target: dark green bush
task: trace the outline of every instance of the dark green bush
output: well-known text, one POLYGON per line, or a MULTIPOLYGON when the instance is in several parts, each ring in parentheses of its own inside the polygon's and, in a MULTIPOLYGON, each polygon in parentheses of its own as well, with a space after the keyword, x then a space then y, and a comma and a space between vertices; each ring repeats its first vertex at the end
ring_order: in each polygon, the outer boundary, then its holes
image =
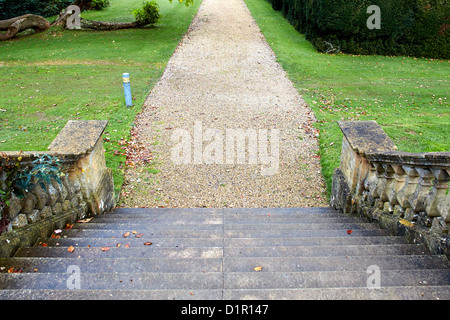
POLYGON ((0 20, 8 19, 14 17, 26 14, 35 14, 40 15, 45 17, 52 16, 57 14, 63 9, 69 5, 73 0, 23 0, 19 1, 15 0, 0 0, 0 20))
MULTIPOLYGON (((58 14, 69 5, 75 1, 73 0, 22 0, 18 1, 16 0, 0 0, 0 20, 6 19, 26 14, 34 14, 46 17, 54 16, 58 14)), ((84 11, 85 9, 92 10, 100 10, 105 8, 110 5, 109 0, 88 0, 84 1, 79 1, 74 3, 80 6, 84 11)))
POLYGON ((109 6, 110 4, 111 3, 107 0, 92 0, 91 4, 90 5, 90 10, 101 10, 109 6))
POLYGON ((154 24, 160 19, 159 8, 158 4, 154 1, 145 1, 142 8, 140 9, 133 10, 133 13, 135 17, 136 21, 143 25, 152 24, 154 24))
POLYGON ((450 1, 446 0, 268 0, 276 10, 280 10, 285 17, 295 28, 306 36, 320 52, 333 52, 333 49, 339 49, 343 52, 357 54, 404 55, 435 58, 450 58, 450 1), (366 10, 371 5, 376 5, 380 7, 381 13, 381 29, 368 29, 366 23, 370 15, 366 10))

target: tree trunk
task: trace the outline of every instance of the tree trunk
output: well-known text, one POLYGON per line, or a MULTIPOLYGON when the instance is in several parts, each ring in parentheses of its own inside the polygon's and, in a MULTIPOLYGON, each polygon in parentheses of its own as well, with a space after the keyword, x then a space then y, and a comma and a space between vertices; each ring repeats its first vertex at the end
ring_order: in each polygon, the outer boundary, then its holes
POLYGON ((0 33, 0 41, 10 39, 16 36, 20 32, 25 30, 31 28, 35 30, 35 32, 41 32, 46 30, 50 27, 50 23, 44 18, 37 15, 27 14, 22 16, 0 21, 0 31, 6 31, 6 33, 0 33))
POLYGON ((144 26, 136 21, 130 22, 109 22, 93 21, 81 18, 81 28, 99 30, 114 30, 121 29, 136 28, 144 26))
MULTIPOLYGON (((113 30, 133 28, 137 28, 145 26, 145 24, 140 23, 136 21, 132 22, 110 22, 94 21, 85 19, 80 17, 80 29, 107 30, 113 30)), ((72 11, 68 13, 66 8, 51 25, 61 26, 62 27, 67 28, 67 19, 72 15, 72 11)))

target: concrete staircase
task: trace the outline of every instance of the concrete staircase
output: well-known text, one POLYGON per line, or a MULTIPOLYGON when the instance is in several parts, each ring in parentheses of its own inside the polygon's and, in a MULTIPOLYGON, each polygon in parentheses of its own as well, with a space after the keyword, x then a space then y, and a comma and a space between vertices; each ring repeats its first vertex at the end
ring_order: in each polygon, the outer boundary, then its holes
POLYGON ((201 209, 123 209, 97 216, 87 223, 78 223, 60 233, 60 238, 50 238, 43 244, 19 250, 13 258, 0 259, 0 299, 278 299, 450 299, 450 264, 445 256, 429 255, 425 246, 408 243, 403 237, 393 236, 376 225, 359 218, 342 215, 329 208, 201 209))

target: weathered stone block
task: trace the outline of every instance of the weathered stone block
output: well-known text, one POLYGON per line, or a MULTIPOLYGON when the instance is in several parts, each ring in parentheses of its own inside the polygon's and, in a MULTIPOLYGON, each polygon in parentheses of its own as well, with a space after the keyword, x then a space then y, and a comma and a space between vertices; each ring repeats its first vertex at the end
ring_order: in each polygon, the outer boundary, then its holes
POLYGON ((49 194, 49 200, 48 204, 51 206, 54 206, 59 200, 60 199, 58 190, 54 188, 52 184, 48 184, 46 185, 47 191, 48 196, 49 194))
POLYGON ((7 188, 6 182, 7 176, 7 175, 5 171, 1 171, 0 174, 0 190, 6 190, 7 188))
POLYGON ((44 219, 53 215, 52 210, 50 206, 46 206, 40 210, 40 215, 42 219, 44 219))
POLYGON ((332 184, 332 188, 331 205, 332 207, 345 213, 351 212, 352 200, 352 194, 348 184, 347 180, 344 175, 340 168, 335 168, 334 172, 332 184))
POLYGON ((13 229, 17 229, 25 226, 28 224, 27 217, 25 214, 18 214, 11 222, 13 229))
POLYGON ((74 207, 78 207, 81 202, 83 198, 81 192, 80 192, 76 194, 72 197, 71 201, 71 205, 74 207))
POLYGON ((7 209, 7 215, 10 220, 13 221, 17 216, 21 210, 22 208, 22 201, 16 195, 12 194, 9 200, 9 205, 7 209))
POLYGON ((40 220, 41 219, 40 215, 40 211, 36 209, 34 210, 32 210, 32 212, 28 214, 27 215, 27 220, 28 224, 34 223, 40 220))
POLYGON ((37 201, 36 197, 30 192, 26 192, 25 196, 22 201, 22 208, 21 212, 25 214, 30 214, 35 208, 37 201))
POLYGON ((71 207, 71 202, 69 200, 65 200, 62 204, 62 211, 66 211, 70 209, 71 207))
POLYGON ((50 179, 52 185, 58 192, 59 197, 58 200, 59 201, 61 202, 64 201, 67 195, 67 191, 63 185, 64 184, 60 183, 56 180, 52 178, 53 179, 50 179))
POLYGON ((36 202, 35 207, 40 210, 45 207, 47 203, 49 200, 49 196, 45 190, 43 189, 39 183, 37 183, 32 186, 31 191, 35 197, 36 198, 36 202))
POLYGON ((52 206, 51 205, 53 215, 56 215, 61 213, 62 211, 62 207, 61 203, 58 202, 56 203, 52 206))

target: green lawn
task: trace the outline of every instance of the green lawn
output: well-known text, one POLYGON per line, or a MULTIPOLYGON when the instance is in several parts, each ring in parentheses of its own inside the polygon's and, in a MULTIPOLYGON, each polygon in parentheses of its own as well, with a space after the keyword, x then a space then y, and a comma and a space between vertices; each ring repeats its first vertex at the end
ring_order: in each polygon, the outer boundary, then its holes
POLYGON ((340 120, 376 120, 391 138, 401 151, 416 152, 450 151, 450 111, 449 106, 450 76, 450 61, 446 61, 405 57, 365 56, 358 56, 341 54, 333 55, 318 53, 311 44, 288 23, 279 12, 274 11, 266 0, 245 0, 252 14, 275 53, 279 62, 286 71, 300 93, 314 112, 318 120, 316 125, 320 132, 320 148, 322 171, 327 183, 328 195, 331 189, 332 174, 335 167, 339 166, 342 135, 336 122, 340 120))
MULTIPOLYGON (((69 31, 55 27, 43 33, 24 37, 16 40, 0 42, 0 151, 12 150, 37 151, 46 151, 48 146, 68 120, 109 120, 107 131, 111 142, 105 141, 107 166, 113 168, 116 193, 120 190, 123 180, 123 172, 122 165, 125 161, 125 155, 113 155, 115 150, 122 151, 118 142, 122 138, 128 138, 136 114, 140 112, 144 101, 150 90, 162 74, 167 62, 173 53, 179 41, 186 31, 201 2, 196 0, 194 5, 189 7, 177 2, 170 4, 168 0, 159 0, 161 19, 154 27, 114 31, 69 31), (122 80, 122 72, 130 72, 134 108, 125 108, 122 80)), ((142 6, 142 0, 110 0, 111 6, 104 10, 81 13, 84 18, 100 21, 134 21, 132 10, 142 6)))

